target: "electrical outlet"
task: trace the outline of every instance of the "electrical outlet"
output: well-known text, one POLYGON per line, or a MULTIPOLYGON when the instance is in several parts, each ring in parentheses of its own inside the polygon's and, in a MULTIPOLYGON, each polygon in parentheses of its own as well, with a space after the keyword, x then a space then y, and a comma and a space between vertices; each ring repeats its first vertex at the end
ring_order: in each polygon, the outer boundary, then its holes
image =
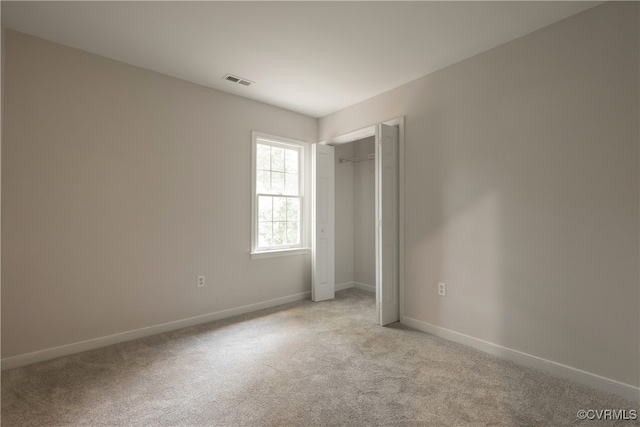
POLYGON ((205 285, 205 276, 198 276, 197 279, 197 287, 204 287, 205 285))
POLYGON ((446 283, 442 282, 441 281, 438 285, 438 295, 442 296, 446 296, 446 283))

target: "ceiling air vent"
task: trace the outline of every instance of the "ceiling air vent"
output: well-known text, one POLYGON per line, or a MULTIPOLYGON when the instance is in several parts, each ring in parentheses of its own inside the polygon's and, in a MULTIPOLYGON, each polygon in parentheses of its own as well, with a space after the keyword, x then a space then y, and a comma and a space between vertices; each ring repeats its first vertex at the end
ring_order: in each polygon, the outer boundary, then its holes
POLYGON ((253 84, 255 82, 230 74, 226 74, 223 78, 223 79, 233 83, 240 84, 240 85, 249 86, 253 84))

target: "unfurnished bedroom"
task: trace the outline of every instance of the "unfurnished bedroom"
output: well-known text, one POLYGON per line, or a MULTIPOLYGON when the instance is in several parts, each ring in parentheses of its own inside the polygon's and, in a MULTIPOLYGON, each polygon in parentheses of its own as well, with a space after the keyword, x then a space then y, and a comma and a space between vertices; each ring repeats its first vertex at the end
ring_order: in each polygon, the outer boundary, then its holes
POLYGON ((640 408, 640 8, 638 2, 258 1, 93 2, 2 1, 1 172, 1 419, 2 426, 616 426, 637 425, 640 408))

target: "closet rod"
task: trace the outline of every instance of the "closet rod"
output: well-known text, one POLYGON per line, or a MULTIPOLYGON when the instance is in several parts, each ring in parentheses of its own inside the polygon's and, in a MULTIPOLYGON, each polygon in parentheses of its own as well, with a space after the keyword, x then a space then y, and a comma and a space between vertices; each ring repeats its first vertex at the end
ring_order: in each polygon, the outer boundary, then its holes
POLYGON ((376 159, 375 158, 375 153, 373 153, 366 156, 349 158, 341 158, 339 159, 339 163, 348 162, 357 162, 376 159))

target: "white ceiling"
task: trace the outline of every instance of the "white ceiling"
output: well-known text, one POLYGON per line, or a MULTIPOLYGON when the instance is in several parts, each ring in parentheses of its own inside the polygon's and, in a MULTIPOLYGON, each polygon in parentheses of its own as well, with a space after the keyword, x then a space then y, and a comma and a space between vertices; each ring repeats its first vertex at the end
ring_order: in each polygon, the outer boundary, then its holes
POLYGON ((594 6, 603 2, 562 1, 442 2, 384 2, 370 1, 348 2, 155 2, 97 2, 87 1, 65 2, 2 2, 2 22, 5 27, 230 93, 257 100, 315 117, 320 117, 366 99, 594 6), (221 79, 228 72, 256 82, 248 88, 221 79))

